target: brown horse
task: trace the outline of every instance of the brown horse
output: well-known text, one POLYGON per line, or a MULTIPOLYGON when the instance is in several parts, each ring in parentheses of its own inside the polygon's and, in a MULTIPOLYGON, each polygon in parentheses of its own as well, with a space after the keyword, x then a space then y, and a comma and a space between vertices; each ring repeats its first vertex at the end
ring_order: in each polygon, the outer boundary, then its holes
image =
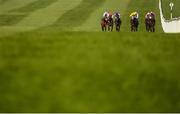
POLYGON ((101 25, 102 31, 106 31, 107 30, 108 20, 107 18, 103 17, 101 20, 101 25))
POLYGON ((151 15, 150 15, 145 19, 146 31, 149 32, 155 32, 155 16, 151 15))

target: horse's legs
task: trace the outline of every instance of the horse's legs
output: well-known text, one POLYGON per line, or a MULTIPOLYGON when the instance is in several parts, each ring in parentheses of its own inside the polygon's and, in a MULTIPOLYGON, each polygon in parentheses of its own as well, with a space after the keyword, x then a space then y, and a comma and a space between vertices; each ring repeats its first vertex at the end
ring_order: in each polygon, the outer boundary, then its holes
POLYGON ((106 31, 106 25, 102 25, 102 31, 106 31))
POLYGON ((111 33, 113 30, 113 24, 111 27, 111 33))
POLYGON ((153 32, 153 26, 151 25, 148 27, 150 28, 149 32, 153 32))
POLYGON ((119 32, 120 30, 120 26, 118 25, 116 25, 116 31, 119 32))
POLYGON ((148 26, 146 22, 146 30, 148 33, 148 26))
POLYGON ((131 26, 131 32, 133 32, 133 26, 131 26))
POLYGON ((131 32, 136 32, 136 26, 133 26, 132 24, 131 28, 131 32))
POLYGON ((135 32, 135 27, 133 25, 132 30, 132 32, 135 32))
POLYGON ((104 27, 102 26, 101 25, 102 31, 104 31, 104 27))
POLYGON ((152 28, 150 24, 148 26, 149 31, 147 32, 151 32, 152 30, 152 28))
POLYGON ((150 28, 150 32, 152 32, 153 31, 151 25, 150 28))
POLYGON ((147 26, 147 32, 150 32, 150 28, 151 30, 149 23, 147 26))
POLYGON ((112 31, 112 26, 110 25, 108 25, 108 31, 112 31))

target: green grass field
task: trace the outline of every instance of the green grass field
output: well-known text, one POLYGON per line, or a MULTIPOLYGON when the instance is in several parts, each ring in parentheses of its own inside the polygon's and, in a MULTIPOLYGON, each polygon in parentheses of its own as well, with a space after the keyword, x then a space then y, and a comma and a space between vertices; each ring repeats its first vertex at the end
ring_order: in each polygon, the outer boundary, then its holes
POLYGON ((162 0, 163 13, 165 18, 168 19, 170 19, 170 5, 169 7, 170 2, 173 2, 174 3, 173 12, 173 17, 175 18, 176 17, 180 17, 180 1, 178 0, 162 0))
POLYGON ((152 10, 158 14, 158 0, 139 0, 135 2, 132 0, 105 0, 103 1, 93 0, 7 0, 0 0, 0 85, 0 112, 180 112, 180 83, 179 79, 180 57, 180 34, 163 34, 159 18, 157 17, 156 33, 149 33, 145 32, 144 21, 143 17, 147 11, 152 10), (117 11, 121 11, 123 23, 121 32, 103 33, 100 28, 99 23, 104 10, 117 11), (135 33, 129 32, 129 14, 136 9, 140 14, 140 25, 139 32, 135 33))

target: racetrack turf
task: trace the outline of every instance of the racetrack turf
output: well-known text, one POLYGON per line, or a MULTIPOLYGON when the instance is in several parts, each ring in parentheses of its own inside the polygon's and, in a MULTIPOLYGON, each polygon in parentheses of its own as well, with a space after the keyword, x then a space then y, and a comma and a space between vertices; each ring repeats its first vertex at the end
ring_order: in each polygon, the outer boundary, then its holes
POLYGON ((4 0, 3 3, 0 4, 0 14, 2 14, 7 13, 7 12, 15 9, 20 8, 27 5, 32 3, 33 2, 38 1, 36 0, 4 0))
POLYGON ((0 91, 0 112, 179 112, 179 98, 180 94, 179 71, 180 63, 179 58, 180 42, 178 34, 171 35, 155 33, 156 34, 142 33, 122 33, 72 32, 52 32, 39 32, 19 34, 13 37, 0 38, 0 61, 0 84, 1 82, 0 91))
MULTIPOLYGON (((0 112, 180 112, 180 84, 179 80, 180 56, 180 43, 179 34, 163 34, 159 19, 158 0, 140 0, 136 1, 108 0, 76 0, 76 4, 71 0, 70 5, 66 8, 64 4, 68 4, 68 0, 61 0, 53 1, 41 4, 39 0, 9 0, 0 5, 0 9, 4 9, 3 15, 14 14, 24 14, 25 16, 17 21, 15 20, 10 24, 0 19, 2 23, 7 23, 0 26, 0 112), (118 33, 103 33, 99 27, 99 21, 102 16, 102 12, 106 9, 113 11, 120 10, 123 19, 122 32, 118 33), (145 13, 152 9, 157 15, 156 33, 145 33, 144 26, 143 18, 145 13), (136 33, 129 32, 129 14, 136 9, 140 14, 140 31, 136 33), (47 15, 47 19, 39 18, 43 15, 47 15), (14 6, 10 7, 15 1, 19 2, 14 6), (53 14, 53 9, 56 12, 60 11, 57 15, 53 14), (41 26, 35 22, 46 23, 41 26), (54 18, 49 17, 46 13, 50 13, 54 18), (31 4, 39 4, 34 6, 31 4), (26 25, 34 25, 31 27, 26 25)), ((15 18, 10 17, 9 20, 17 19, 15 18)))

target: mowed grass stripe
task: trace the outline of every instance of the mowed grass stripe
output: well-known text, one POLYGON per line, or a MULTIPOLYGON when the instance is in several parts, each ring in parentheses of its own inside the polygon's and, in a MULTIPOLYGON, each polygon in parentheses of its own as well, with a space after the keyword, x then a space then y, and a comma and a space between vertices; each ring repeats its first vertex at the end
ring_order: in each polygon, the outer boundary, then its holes
POLYGON ((10 14, 9 10, 10 11, 11 11, 17 8, 17 9, 25 6, 32 3, 33 2, 37 1, 35 0, 8 0, 6 1, 4 0, 0 1, 4 3, 1 3, 0 8, 0 26, 9 26, 15 24, 21 20, 22 18, 23 20, 24 14, 10 14))
MULTIPOLYGON (((8 36, 14 34, 18 33, 16 32, 21 32, 33 30, 39 28, 37 27, 47 26, 51 24, 57 20, 62 14, 79 4, 82 1, 80 0, 73 0, 69 1, 63 0, 65 1, 60 0, 59 1, 53 4, 48 8, 44 8, 41 10, 37 10, 37 12, 28 12, 32 14, 30 15, 26 18, 24 18, 24 12, 25 11, 22 11, 23 13, 21 13, 20 14, 21 10, 17 10, 20 12, 12 12, 11 10, 11 15, 7 15, 1 18, 2 20, 0 24, 4 26, 1 26, 0 29, 0 36, 8 36), (17 23, 23 19, 23 18, 25 19, 24 20, 18 24, 17 23), (70 6, 69 3, 72 3, 70 6), (3 18, 7 18, 8 19, 3 19, 3 18), (39 18, 39 20, 36 19, 39 18), (22 14, 22 18, 21 15, 21 14, 22 14), (18 17, 19 15, 20 17, 18 17), (11 16, 12 15, 14 16, 11 16)), ((27 10, 25 14, 27 14, 28 11, 27 10)), ((39 4, 41 6, 38 6, 42 8, 43 7, 39 4)), ((29 4, 28 6, 30 6, 29 4)))
POLYGON ((23 7, 31 3, 37 1, 35 0, 7 0, 5 3, 1 4, 0 5, 0 14, 5 14, 9 11, 23 7))
POLYGON ((33 2, 29 4, 28 5, 18 9, 12 10, 5 14, 0 15, 0 25, 3 26, 8 26, 13 25, 19 22, 24 18, 30 14, 30 13, 39 9, 44 8, 48 6, 57 1, 58 0, 39 0, 34 2, 33 2))
POLYGON ((14 15, 2 14, 4 15, 0 15, 0 26, 10 26, 17 23, 18 22, 24 18, 24 15, 14 15))
POLYGON ((127 16, 125 15, 124 14, 124 13, 128 4, 130 0, 104 0, 104 4, 102 5, 100 6, 102 7, 96 8, 98 9, 94 11, 82 25, 74 28, 75 31, 101 31, 100 25, 100 21, 104 12, 106 11, 115 12, 120 12, 122 17, 127 16))
MULTIPOLYGON (((14 26, 21 27, 32 27, 37 28, 41 27, 48 26, 56 22, 63 14, 72 9, 80 4, 82 0, 59 0, 45 8, 43 8, 33 12, 21 21, 14 26)), ((64 18, 63 16, 62 18, 64 18)))
POLYGON ((72 31, 74 27, 76 27, 80 26, 88 19, 91 14, 92 13, 104 3, 104 0, 103 1, 99 0, 83 0, 78 6, 68 11, 64 14, 63 15, 63 16, 56 21, 57 22, 52 25, 54 26, 51 26, 52 30, 55 26, 56 27, 61 30, 70 31, 72 31))
POLYGON ((30 13, 38 9, 47 7, 48 6, 57 1, 59 0, 38 0, 34 2, 32 2, 32 3, 18 9, 11 11, 13 12, 28 13, 30 13))
POLYGON ((135 11, 139 12, 140 25, 139 26, 139 31, 144 32, 146 32, 144 18, 145 18, 145 14, 149 11, 152 11, 156 13, 156 32, 162 32, 162 29, 160 21, 159 12, 158 0, 141 0, 133 1, 135 0, 130 0, 130 1, 124 15, 126 15, 123 18, 123 23, 122 27, 127 31, 130 31, 130 16, 129 18, 130 13, 135 11))

